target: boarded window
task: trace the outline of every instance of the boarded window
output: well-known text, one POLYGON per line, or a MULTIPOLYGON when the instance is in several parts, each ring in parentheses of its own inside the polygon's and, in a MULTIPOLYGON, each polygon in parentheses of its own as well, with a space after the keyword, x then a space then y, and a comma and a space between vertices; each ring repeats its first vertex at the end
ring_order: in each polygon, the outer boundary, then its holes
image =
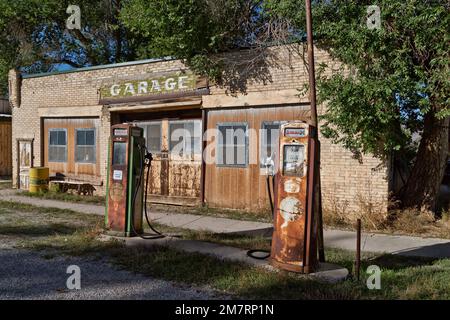
POLYGON ((162 137, 161 132, 161 123, 160 121, 158 122, 154 122, 142 125, 140 125, 144 130, 144 136, 146 139, 147 147, 150 153, 160 153, 161 151, 161 141, 162 137))
POLYGON ((176 154, 182 156, 188 155, 201 154, 201 138, 202 134, 201 127, 201 120, 185 120, 181 121, 169 121, 169 136, 170 134, 169 147, 171 154, 176 154))
POLYGON ((217 141, 216 164, 219 166, 246 167, 248 160, 248 142, 247 123, 223 123, 217 125, 218 133, 217 141))
POLYGON ((49 129, 49 139, 48 162, 67 162, 67 133, 66 129, 49 129))
POLYGON ((276 160, 276 156, 279 152, 279 133, 281 124, 287 123, 284 121, 274 121, 270 122, 268 121, 264 121, 261 126, 260 137, 260 167, 264 167, 268 164, 272 164, 276 160))
POLYGON ((75 157, 77 163, 96 163, 96 146, 95 129, 86 129, 75 129, 76 134, 75 157))

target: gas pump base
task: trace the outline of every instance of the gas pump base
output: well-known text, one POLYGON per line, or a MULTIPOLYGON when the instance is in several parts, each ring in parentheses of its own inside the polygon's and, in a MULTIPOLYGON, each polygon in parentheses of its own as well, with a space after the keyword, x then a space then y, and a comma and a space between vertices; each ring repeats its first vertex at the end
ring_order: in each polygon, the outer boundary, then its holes
POLYGON ((304 266, 296 264, 290 263, 281 262, 271 258, 268 259, 269 264, 276 268, 292 272, 305 274, 309 274, 314 272, 319 269, 319 266, 304 266))
POLYGON ((120 231, 108 230, 104 232, 105 234, 106 235, 114 237, 135 237, 139 235, 133 232, 126 232, 120 231))

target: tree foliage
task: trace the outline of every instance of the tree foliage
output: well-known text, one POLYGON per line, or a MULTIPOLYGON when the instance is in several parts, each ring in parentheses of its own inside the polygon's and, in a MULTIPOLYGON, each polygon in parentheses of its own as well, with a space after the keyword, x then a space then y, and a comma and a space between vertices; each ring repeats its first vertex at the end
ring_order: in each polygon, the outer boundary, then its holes
MULTIPOLYGON (((393 150, 403 150, 411 145, 412 134, 423 130, 424 114, 431 112, 439 119, 450 116, 449 101, 449 34, 450 26, 448 1, 401 0, 357 1, 333 0, 335 1, 315 1, 313 7, 314 34, 318 45, 326 49, 336 58, 345 63, 350 72, 335 73, 330 77, 320 77, 318 82, 320 99, 327 102, 327 112, 322 118, 324 122, 323 133, 353 150, 376 154, 381 157, 390 155, 393 150), (371 29, 367 27, 367 6, 377 4, 381 10, 381 29, 371 29)), ((304 12, 295 9, 298 1, 283 0, 272 2, 272 9, 291 18, 300 29, 304 24, 304 12)))
POLYGON ((169 56, 184 59, 189 66, 199 74, 205 74, 212 78, 219 79, 224 65, 213 59, 212 55, 225 52, 239 48, 247 48, 255 45, 264 34, 267 23, 267 17, 261 8, 262 0, 232 0, 228 1, 212 0, 131 0, 122 11, 120 17, 122 22, 128 29, 144 39, 146 44, 138 49, 138 57, 162 57, 169 56))
POLYGON ((110 0, 79 0, 75 2, 81 8, 81 30, 67 30, 66 21, 69 16, 66 12, 67 7, 74 1, 62 0, 0 0, 0 94, 4 94, 6 90, 6 83, 7 71, 12 68, 20 68, 26 72, 37 72, 50 71, 63 65, 69 68, 126 61, 135 59, 135 46, 139 46, 139 40, 131 37, 118 19, 120 8, 128 1, 110 0))

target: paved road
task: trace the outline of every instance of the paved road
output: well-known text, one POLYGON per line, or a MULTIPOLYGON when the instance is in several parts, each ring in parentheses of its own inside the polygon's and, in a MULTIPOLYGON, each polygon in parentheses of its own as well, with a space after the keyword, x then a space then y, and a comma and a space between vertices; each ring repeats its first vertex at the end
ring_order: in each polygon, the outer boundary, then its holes
POLYGON ((0 299, 65 299, 124 299, 128 300, 139 299, 150 299, 154 300, 165 299, 219 299, 212 290, 203 288, 199 289, 183 286, 166 281, 146 277, 117 269, 105 261, 76 257, 58 257, 51 259, 45 259, 39 253, 8 248, 3 245, 0 249, 0 299), (67 267, 71 265, 79 265, 81 272, 81 290, 68 290, 66 286, 67 278, 71 275, 66 273, 67 267))

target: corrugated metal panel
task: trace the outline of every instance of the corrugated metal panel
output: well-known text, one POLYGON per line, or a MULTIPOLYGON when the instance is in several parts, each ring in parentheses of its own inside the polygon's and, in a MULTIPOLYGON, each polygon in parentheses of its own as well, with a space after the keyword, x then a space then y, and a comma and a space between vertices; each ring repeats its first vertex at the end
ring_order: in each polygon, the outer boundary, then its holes
POLYGON ((0 121, 0 176, 10 176, 12 173, 12 131, 11 122, 0 121))
POLYGON ((99 185, 100 169, 100 150, 99 137, 100 133, 99 126, 99 119, 95 118, 88 118, 78 119, 66 118, 50 119, 48 118, 44 120, 43 140, 44 144, 44 165, 50 167, 50 175, 64 175, 69 180, 84 181, 99 185), (95 128, 96 132, 95 136, 96 142, 96 163, 77 163, 75 160, 75 149, 76 139, 75 135, 76 129, 81 129, 84 128, 95 128), (65 129, 67 132, 67 162, 48 162, 49 138, 49 129, 65 129))

